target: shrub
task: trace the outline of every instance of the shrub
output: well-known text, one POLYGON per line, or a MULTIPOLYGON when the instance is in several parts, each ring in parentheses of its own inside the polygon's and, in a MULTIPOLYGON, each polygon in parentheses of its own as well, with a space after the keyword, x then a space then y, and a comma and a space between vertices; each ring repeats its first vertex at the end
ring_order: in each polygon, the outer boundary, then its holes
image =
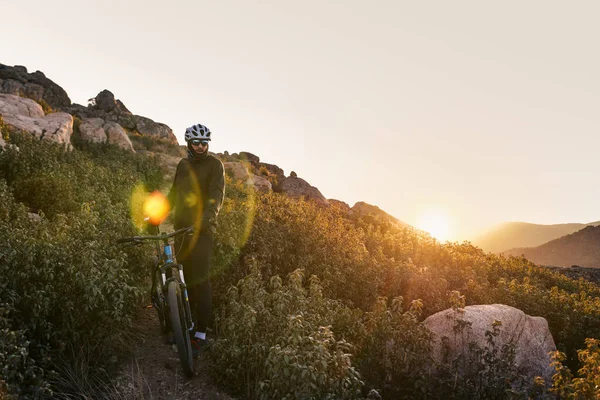
POLYGON ((327 325, 337 310, 344 309, 341 304, 323 297, 320 283, 316 277, 310 277, 308 290, 303 287, 303 273, 299 269, 290 274, 285 286, 279 276, 272 277, 267 288, 258 271, 255 270, 228 291, 227 298, 218 315, 217 322, 218 340, 208 353, 216 366, 214 378, 235 392, 253 399, 311 399, 358 398, 363 384, 351 361, 352 346, 344 340, 336 340, 331 327, 327 325))
POLYGON ((596 399, 600 397, 600 340, 589 338, 586 341, 586 348, 582 350, 578 350, 578 358, 581 363, 581 367, 578 372, 578 376, 575 378, 567 366, 562 365, 566 358, 565 354, 559 351, 555 352, 552 357, 554 361, 552 364, 556 372, 553 376, 553 385, 551 391, 557 395, 562 399, 596 399))
POLYGON ((16 134, 10 136, 10 143, 16 146, 0 153, 0 247, 0 304, 8 304, 4 323, 16 336, 14 349, 22 348, 22 371, 14 374, 2 370, 2 377, 7 383, 10 392, 26 390, 32 370, 42 391, 52 377, 51 368, 69 363, 80 354, 87 354, 101 366, 105 365, 119 348, 131 325, 135 306, 140 300, 140 287, 147 272, 146 265, 150 249, 136 248, 125 252, 114 244, 117 238, 137 233, 130 214, 129 198, 134 186, 146 180, 151 185, 161 185, 160 167, 139 156, 103 146, 68 152, 55 145, 16 134), (31 219, 22 203, 38 206, 42 210, 40 218, 31 219), (58 195, 66 197, 67 203, 57 201, 58 195))

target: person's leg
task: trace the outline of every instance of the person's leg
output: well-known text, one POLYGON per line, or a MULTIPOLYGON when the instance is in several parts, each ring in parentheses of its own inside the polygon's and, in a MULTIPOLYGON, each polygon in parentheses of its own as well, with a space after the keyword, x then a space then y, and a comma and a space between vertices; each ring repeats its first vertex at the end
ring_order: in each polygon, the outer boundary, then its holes
POLYGON ((212 234, 201 234, 194 250, 194 257, 198 274, 198 281, 195 287, 197 291, 196 296, 197 303, 195 308, 197 317, 197 332, 205 333, 210 321, 212 310, 212 295, 210 279, 211 262, 212 256, 214 238, 212 234))

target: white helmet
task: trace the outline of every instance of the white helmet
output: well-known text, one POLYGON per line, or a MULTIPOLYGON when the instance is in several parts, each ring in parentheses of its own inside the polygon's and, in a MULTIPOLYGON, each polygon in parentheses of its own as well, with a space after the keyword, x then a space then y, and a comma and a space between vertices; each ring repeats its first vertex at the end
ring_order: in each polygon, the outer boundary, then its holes
POLYGON ((189 142, 190 140, 197 139, 210 141, 211 132, 210 129, 205 126, 200 124, 196 124, 186 129, 185 136, 185 142, 189 142))

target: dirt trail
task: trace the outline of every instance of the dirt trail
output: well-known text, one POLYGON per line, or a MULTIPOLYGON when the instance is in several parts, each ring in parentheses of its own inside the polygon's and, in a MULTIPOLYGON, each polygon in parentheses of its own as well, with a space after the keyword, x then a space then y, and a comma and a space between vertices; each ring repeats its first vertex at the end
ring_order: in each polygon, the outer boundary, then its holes
POLYGON ((130 357, 122 365, 116 385, 119 393, 118 397, 129 399, 184 399, 235 400, 214 385, 208 375, 208 367, 202 355, 195 360, 195 376, 191 379, 186 379, 182 372, 178 355, 174 348, 165 343, 164 335, 161 334, 156 312, 152 307, 141 309, 136 318, 136 329, 139 333, 130 357))

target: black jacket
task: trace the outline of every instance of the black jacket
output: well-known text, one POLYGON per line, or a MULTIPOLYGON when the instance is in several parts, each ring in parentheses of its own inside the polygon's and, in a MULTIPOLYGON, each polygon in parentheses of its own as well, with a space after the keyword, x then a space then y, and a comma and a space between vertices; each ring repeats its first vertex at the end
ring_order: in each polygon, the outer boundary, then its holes
POLYGON ((204 232, 216 232, 216 220, 224 198, 225 184, 224 168, 222 162, 212 155, 208 155, 200 160, 181 159, 177 167, 173 184, 167 196, 172 210, 174 209, 174 228, 177 229, 192 225, 204 232))

